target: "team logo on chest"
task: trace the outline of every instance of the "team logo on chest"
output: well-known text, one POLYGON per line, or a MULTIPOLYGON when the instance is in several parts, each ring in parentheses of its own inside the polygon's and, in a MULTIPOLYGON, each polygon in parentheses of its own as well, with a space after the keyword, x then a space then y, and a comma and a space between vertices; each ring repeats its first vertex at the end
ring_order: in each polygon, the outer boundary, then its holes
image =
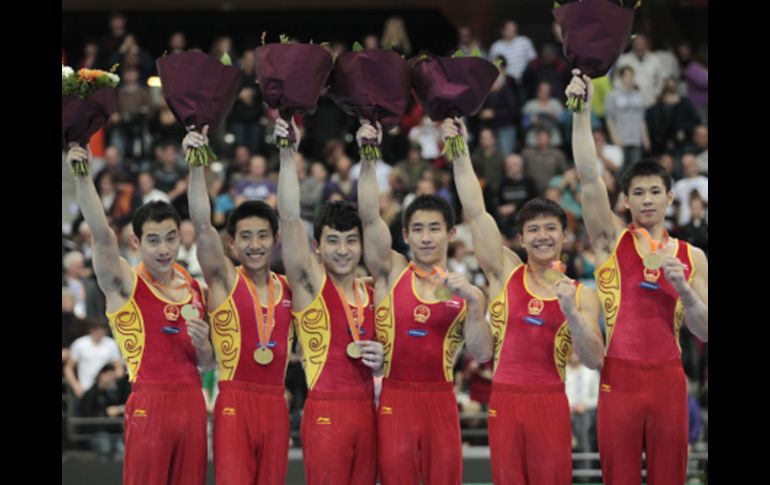
POLYGON ((540 315, 544 309, 544 305, 543 301, 538 298, 532 298, 528 304, 528 311, 530 315, 540 315))
POLYGON ((180 314, 180 309, 175 305, 169 304, 164 307, 163 312, 166 320, 171 321, 178 321, 180 314))
POLYGON ((644 276, 645 280, 649 282, 654 283, 658 281, 660 277, 660 269, 651 269, 645 268, 644 271, 644 276))
POLYGON ((425 323, 430 317, 431 313, 430 309, 426 306, 421 304, 415 307, 413 314, 414 320, 419 323, 425 323))

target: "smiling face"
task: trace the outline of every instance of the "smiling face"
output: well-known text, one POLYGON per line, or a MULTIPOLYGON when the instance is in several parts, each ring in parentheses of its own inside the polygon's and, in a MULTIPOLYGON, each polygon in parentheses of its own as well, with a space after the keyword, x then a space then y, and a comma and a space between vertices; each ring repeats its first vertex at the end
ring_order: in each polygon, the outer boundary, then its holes
POLYGON ((320 257, 320 259, 326 271, 341 278, 353 273, 356 269, 360 261, 362 253, 362 248, 361 235, 358 227, 345 231, 334 229, 327 225, 322 228, 320 240, 316 245, 316 249, 320 257))
POLYGON ((273 234, 269 221, 263 218, 252 216, 237 221, 234 236, 228 236, 231 252, 240 263, 250 272, 258 272, 269 266, 277 239, 273 234))
POLYGON ((567 238, 566 228, 562 226, 560 219, 554 215, 546 214, 542 214, 530 219, 523 223, 520 233, 518 237, 520 243, 527 253, 528 261, 542 263, 546 264, 559 259, 562 248, 567 238))

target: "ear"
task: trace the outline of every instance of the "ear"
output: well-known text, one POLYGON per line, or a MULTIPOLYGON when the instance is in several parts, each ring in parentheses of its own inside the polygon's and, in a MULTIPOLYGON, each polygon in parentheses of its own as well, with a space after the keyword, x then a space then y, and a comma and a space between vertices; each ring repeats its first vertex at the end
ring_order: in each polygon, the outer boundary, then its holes
POLYGON ((313 248, 316 254, 319 255, 320 255, 320 247, 318 242, 314 239, 313 242, 313 248))
POLYGON ((457 234, 457 231, 456 227, 453 227, 449 232, 448 234, 449 238, 448 237, 449 242, 455 241, 454 240, 457 234))
POLYGON ((135 234, 132 234, 130 238, 130 241, 134 250, 138 249, 140 245, 140 241, 135 234))
POLYGON ((625 209, 627 210, 631 210, 630 209, 628 198, 626 194, 624 193, 621 194, 621 195, 625 209))
POLYGON ((274 236, 274 247, 278 245, 279 245, 281 238, 281 234, 279 229, 274 236))
POLYGON ((673 190, 670 190, 667 194, 667 207, 673 204, 674 196, 673 190))
POLYGON ((402 236, 405 242, 408 241, 408 230, 406 227, 402 229, 402 236))

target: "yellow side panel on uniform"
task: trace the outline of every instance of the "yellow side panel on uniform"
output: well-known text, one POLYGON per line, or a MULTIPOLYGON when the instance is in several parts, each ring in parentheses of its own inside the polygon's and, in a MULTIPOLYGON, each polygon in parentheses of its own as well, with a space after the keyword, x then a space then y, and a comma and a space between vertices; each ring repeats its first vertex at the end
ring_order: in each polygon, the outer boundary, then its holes
POLYGON ((225 302, 218 308, 210 314, 212 340, 218 366, 219 376, 219 380, 225 381, 233 379, 235 374, 240 357, 241 349, 241 340, 239 315, 231 294, 225 302))
POLYGON ((597 291, 605 321, 606 333, 606 348, 609 348, 614 328, 617 320, 621 299, 621 294, 620 290, 621 286, 620 273, 615 252, 602 266, 600 266, 595 272, 597 291))
POLYGON ((134 299, 132 294, 130 299, 126 302, 122 308, 116 312, 111 314, 107 314, 109 323, 114 337, 123 357, 126 363, 129 375, 129 381, 134 382, 138 373, 142 357, 145 347, 145 340, 144 323, 142 315, 134 299))
POLYGON ((317 296, 306 309, 300 312, 293 312, 297 327, 297 335, 302 351, 302 357, 308 388, 313 388, 322 371, 328 355, 331 341, 331 330, 329 313, 322 297, 322 291, 317 296))
POLYGON ((489 307, 491 330, 493 338, 494 351, 493 362, 493 374, 497 367, 507 328, 508 315, 507 288, 505 285, 496 298, 490 303, 489 307))
POLYGON ((554 362, 556 366, 562 382, 565 380, 565 367, 572 351, 572 341, 570 328, 566 320, 560 327, 556 334, 554 341, 554 362))
MULTIPOLYGON (((674 328, 677 345, 681 354, 682 350, 679 337, 684 320, 684 307, 681 297, 676 300, 675 313, 674 328)), ((696 271, 691 251, 691 247, 688 243, 687 247, 688 257, 688 263, 692 269, 688 279, 688 285, 692 287, 696 271)))
POLYGON ((463 330, 463 324, 467 314, 467 309, 466 304, 463 300, 463 308, 450 327, 446 335, 444 342, 444 369, 446 381, 453 382, 453 370, 457 355, 463 344, 464 339, 463 330))
POLYGON ((391 291, 383 302, 375 309, 375 328, 377 340, 383 345, 384 357, 384 376, 387 377, 389 376, 395 341, 395 324, 393 316, 393 295, 391 291))

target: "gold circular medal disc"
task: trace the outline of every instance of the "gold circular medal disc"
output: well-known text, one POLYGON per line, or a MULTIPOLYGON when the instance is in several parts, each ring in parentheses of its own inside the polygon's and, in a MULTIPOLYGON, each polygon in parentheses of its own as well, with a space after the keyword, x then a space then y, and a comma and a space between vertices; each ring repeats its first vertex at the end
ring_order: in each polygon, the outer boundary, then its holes
POLYGON ((643 260, 643 264, 647 269, 654 270, 658 269, 662 266, 663 262, 663 257, 658 253, 651 253, 646 256, 643 260))
POLYGON ((546 269, 543 274, 543 279, 549 284, 554 284, 563 278, 564 274, 558 271, 551 269, 546 269))
POLYGON ((443 301, 447 301, 452 299, 453 293, 451 289, 447 287, 442 285, 435 290, 434 295, 437 300, 443 301))
POLYGON ((273 361, 273 353, 270 349, 262 347, 264 348, 258 348, 254 353, 254 359, 258 364, 262 365, 266 365, 273 361))
POLYGON ((199 319, 199 313, 195 306, 191 304, 187 304, 182 307, 181 312, 182 317, 186 320, 195 319, 199 319))
POLYGON ((350 343, 349 343, 346 350, 347 350, 347 355, 353 359, 357 359, 361 358, 361 351, 359 347, 356 342, 352 342, 350 343))

